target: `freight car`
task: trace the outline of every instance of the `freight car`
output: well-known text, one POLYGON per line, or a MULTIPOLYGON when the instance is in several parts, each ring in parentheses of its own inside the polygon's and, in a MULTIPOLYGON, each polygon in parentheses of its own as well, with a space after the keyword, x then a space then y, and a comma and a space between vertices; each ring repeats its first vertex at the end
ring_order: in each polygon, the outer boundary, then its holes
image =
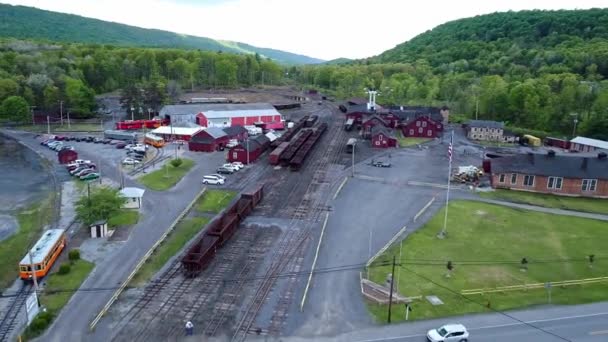
POLYGON ((118 130, 107 130, 105 131, 104 132, 104 138, 109 139, 127 141, 137 141, 138 139, 138 134, 133 132, 126 132, 118 130))
POLYGON ((314 125, 317 121, 319 117, 317 116, 319 115, 311 115, 305 122, 305 127, 313 127, 314 125))
POLYGON ((283 142, 269 154, 269 163, 272 165, 278 165, 280 161, 280 158, 285 149, 289 146, 289 142, 283 142))
POLYGON ((301 130, 299 134, 290 141, 289 144, 280 157, 280 162, 286 165, 290 163, 289 162, 295 155, 298 150, 304 143, 313 132, 310 128, 306 128, 301 130))
POLYGON ((243 192, 238 200, 234 201, 212 221, 202 235, 188 250, 181 261, 185 275, 188 277, 195 277, 208 267, 216 253, 216 251, 227 243, 237 230, 239 225, 263 199, 263 189, 264 185, 262 183, 252 190, 243 192))
POLYGON ((278 139, 277 139, 270 145, 273 147, 277 147, 283 142, 287 142, 291 140, 300 130, 304 126, 306 121, 309 117, 310 116, 304 116, 289 129, 278 139))
POLYGON ((545 145, 548 146, 556 147, 568 150, 570 147, 570 141, 563 139, 548 137, 545 140, 545 145))
POLYGON ((302 145, 293 158, 292 158, 289 163, 291 171, 296 171, 300 169, 305 160, 305 159, 314 146, 319 140, 322 135, 327 129, 327 124, 323 123, 313 130, 312 134, 309 137, 302 145))

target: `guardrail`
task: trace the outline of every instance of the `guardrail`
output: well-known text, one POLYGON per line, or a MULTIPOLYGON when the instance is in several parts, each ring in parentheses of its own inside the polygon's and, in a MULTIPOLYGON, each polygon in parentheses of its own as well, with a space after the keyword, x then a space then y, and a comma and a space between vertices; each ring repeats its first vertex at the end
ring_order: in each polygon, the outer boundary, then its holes
POLYGON ((608 276, 606 277, 588 278, 584 279, 570 280, 561 281, 545 283, 535 283, 491 288, 474 289, 464 290, 460 291, 462 295, 472 295, 481 294, 502 292, 517 291, 534 289, 545 288, 549 283, 551 287, 552 286, 565 286, 582 285, 608 281, 608 276))
POLYGON ((126 279, 116 291, 100 312, 90 324, 89 329, 93 330, 99 321, 105 314, 117 299, 142 266, 175 228, 176 226, 190 210, 199 198, 204 194, 207 189, 205 186, 195 197, 185 209, 181 212, 168 229, 147 252, 126 279))

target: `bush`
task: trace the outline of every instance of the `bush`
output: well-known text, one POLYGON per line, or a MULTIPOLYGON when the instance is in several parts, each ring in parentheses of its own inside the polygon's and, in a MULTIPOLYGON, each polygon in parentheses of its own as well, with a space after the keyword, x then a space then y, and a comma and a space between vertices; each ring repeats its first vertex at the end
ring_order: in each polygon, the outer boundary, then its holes
POLYGON ((170 162, 172 166, 176 168, 180 166, 183 162, 182 159, 178 158, 177 158, 175 159, 174 159, 170 162))
POLYGON ((70 273, 71 267, 69 263, 65 263, 61 265, 59 269, 58 274, 63 275, 70 273))
POLYGON ((43 312, 40 312, 32 322, 25 332, 25 337, 32 338, 38 336, 45 331, 48 326, 52 323, 54 316, 51 312, 47 311, 43 312))
POLYGON ((80 254, 79 249, 72 249, 71 251, 70 249, 68 256, 69 256, 69 260, 73 262, 79 260, 80 258, 80 254))

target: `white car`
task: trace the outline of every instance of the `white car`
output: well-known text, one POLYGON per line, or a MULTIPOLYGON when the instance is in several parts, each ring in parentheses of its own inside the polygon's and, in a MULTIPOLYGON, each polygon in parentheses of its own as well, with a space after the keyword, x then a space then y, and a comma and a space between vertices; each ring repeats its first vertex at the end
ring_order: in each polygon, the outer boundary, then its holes
POLYGON ((140 161, 137 160, 132 158, 125 158, 122 162, 123 165, 133 165, 140 164, 140 161))
POLYGON ((212 174, 209 176, 213 176, 216 177, 220 179, 226 180, 226 177, 220 174, 212 174))
POLYGON ((215 175, 204 175, 203 178, 202 183, 205 184, 216 184, 223 185, 225 181, 224 178, 220 178, 215 175))
POLYGON ((234 172, 239 171, 237 170, 241 170, 239 168, 230 163, 225 163, 227 164, 223 164, 222 167, 230 170, 234 172))
POLYGON ((240 162, 233 162, 231 163, 233 167, 237 168, 237 170, 243 169, 244 168, 244 164, 240 162))
POLYGON ((76 160, 71 163, 65 166, 67 166, 67 167, 75 165, 77 166, 83 164, 89 164, 93 163, 89 160, 76 159, 76 160))
POLYGON ((468 342, 469 334, 465 326, 461 324, 447 324, 437 329, 433 329, 428 331, 427 336, 427 340, 431 342, 468 342))

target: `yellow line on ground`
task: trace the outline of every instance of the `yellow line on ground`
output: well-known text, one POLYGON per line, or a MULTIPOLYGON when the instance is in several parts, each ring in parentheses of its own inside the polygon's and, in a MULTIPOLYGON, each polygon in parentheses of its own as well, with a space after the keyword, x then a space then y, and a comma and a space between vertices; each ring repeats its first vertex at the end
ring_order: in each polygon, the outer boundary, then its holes
POLYGON ((310 284, 311 284, 312 278, 312 277, 320 249, 321 244, 324 234, 325 229, 327 224, 329 214, 327 211, 326 215, 319 240, 316 250, 314 259, 312 264, 311 269, 302 299, 300 307, 300 311, 303 311, 303 307, 305 303, 310 284))

